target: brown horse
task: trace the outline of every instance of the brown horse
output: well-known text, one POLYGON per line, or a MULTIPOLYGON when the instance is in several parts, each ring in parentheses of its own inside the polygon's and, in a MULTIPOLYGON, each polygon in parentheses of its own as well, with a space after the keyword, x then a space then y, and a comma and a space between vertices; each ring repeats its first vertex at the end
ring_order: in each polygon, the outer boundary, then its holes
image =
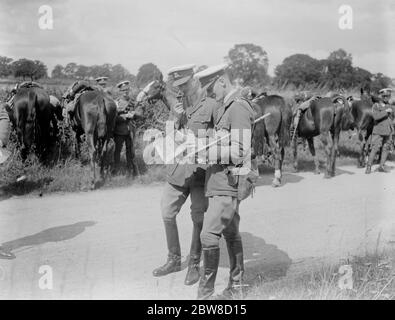
POLYGON ((96 187, 96 176, 95 163, 99 161, 100 171, 100 177, 104 180, 105 176, 104 174, 109 165, 114 151, 114 145, 113 136, 117 111, 117 107, 114 101, 103 93, 94 89, 93 91, 86 91, 80 95, 75 103, 74 114, 72 119, 72 126, 76 134, 76 146, 78 155, 81 141, 81 137, 84 133, 88 145, 92 177, 92 188, 96 187))
MULTIPOLYGON (((336 158, 340 133, 344 123, 347 123, 351 121, 350 109, 349 104, 346 98, 337 96, 339 97, 331 98, 325 97, 316 99, 311 102, 309 108, 304 112, 299 121, 297 131, 299 136, 307 140, 311 154, 314 158, 315 170, 316 175, 320 173, 319 166, 319 161, 316 155, 314 144, 314 137, 319 136, 324 146, 326 157, 326 168, 325 175, 326 179, 335 175, 336 158), (343 103, 343 107, 339 107, 334 102, 340 98, 343 103)), ((294 158, 294 170, 297 171, 297 142, 295 138, 293 142, 294 158)))
POLYGON ((253 148, 256 155, 262 156, 262 159, 267 158, 272 159, 274 163, 275 175, 272 184, 273 187, 277 187, 281 185, 282 172, 282 168, 285 152, 285 147, 290 145, 290 137, 289 130, 292 118, 292 112, 290 107, 283 98, 277 95, 262 95, 252 99, 252 104, 257 114, 258 118, 265 114, 271 113, 270 115, 262 121, 258 122, 255 126, 252 142, 253 148))
POLYGON ((360 100, 351 100, 351 117, 350 121, 344 122, 342 126, 342 130, 352 130, 356 129, 358 137, 360 144, 360 149, 358 161, 358 167, 365 167, 366 163, 366 159, 368 152, 368 145, 367 143, 372 134, 373 129, 374 125, 374 120, 372 114, 372 107, 373 103, 377 101, 377 98, 371 95, 369 91, 361 88, 361 93, 360 100))
POLYGON ((12 114, 11 118, 16 129, 19 144, 21 145, 21 157, 25 160, 34 143, 36 147, 36 151, 42 160, 45 160, 49 153, 54 129, 56 125, 56 120, 50 103, 49 96, 43 89, 36 87, 30 88, 18 88, 14 97, 14 105, 12 109, 12 114))

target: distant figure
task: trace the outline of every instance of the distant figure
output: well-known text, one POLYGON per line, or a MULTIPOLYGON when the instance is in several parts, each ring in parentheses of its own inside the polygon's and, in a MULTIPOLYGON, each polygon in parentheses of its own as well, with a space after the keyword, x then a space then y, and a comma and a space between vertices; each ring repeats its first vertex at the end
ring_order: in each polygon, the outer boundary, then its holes
POLYGON ((135 110, 133 102, 130 96, 130 81, 123 81, 116 85, 122 95, 116 100, 117 104, 117 114, 114 133, 115 147, 114 157, 115 173, 119 172, 120 166, 120 154, 124 143, 126 150, 127 169, 128 177, 130 174, 133 169, 133 175, 137 175, 138 173, 137 167, 135 163, 135 152, 134 148, 135 128, 132 122, 132 120, 138 117, 143 117, 143 112, 142 108, 138 108, 135 110))

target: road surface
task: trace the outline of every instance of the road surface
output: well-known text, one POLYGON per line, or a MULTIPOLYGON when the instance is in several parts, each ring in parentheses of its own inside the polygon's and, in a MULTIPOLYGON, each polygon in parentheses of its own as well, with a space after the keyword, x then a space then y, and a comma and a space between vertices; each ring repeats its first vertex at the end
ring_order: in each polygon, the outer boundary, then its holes
MULTIPOLYGON (((134 186, 126 188, 79 193, 16 197, 0 201, 0 243, 17 255, 15 260, 0 260, 0 299, 195 299, 198 285, 188 287, 183 285, 186 270, 160 278, 154 278, 151 273, 154 268, 164 263, 166 256, 165 238, 159 208, 162 184, 134 186)), ((249 198, 241 204, 241 229, 244 245, 246 265, 246 277, 252 284, 259 275, 269 280, 285 276, 293 265, 313 258, 332 259, 345 258, 391 244, 395 237, 395 170, 388 174, 376 173, 366 176, 361 169, 350 167, 340 167, 336 177, 328 180, 308 172, 295 174, 285 173, 283 187, 274 189, 270 185, 271 176, 262 176, 253 198, 249 198)), ((184 262, 187 258, 191 234, 191 223, 189 215, 189 203, 185 204, 178 218, 184 262)), ((226 249, 222 242, 220 269, 217 281, 218 292, 226 286, 228 272, 228 261, 226 249)))

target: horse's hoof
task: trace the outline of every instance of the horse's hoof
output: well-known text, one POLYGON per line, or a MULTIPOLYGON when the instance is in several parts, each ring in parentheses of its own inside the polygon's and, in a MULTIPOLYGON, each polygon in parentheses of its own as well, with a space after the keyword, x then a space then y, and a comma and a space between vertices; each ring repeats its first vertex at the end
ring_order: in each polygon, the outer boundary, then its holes
POLYGON ((319 169, 316 169, 314 172, 315 175, 319 175, 321 173, 319 169))
POLYGON ((296 167, 292 167, 290 170, 291 173, 298 173, 299 171, 296 167))
POLYGON ((279 179, 274 179, 272 183, 272 187, 277 188, 275 187, 280 187, 281 185, 281 180, 279 179))
POLYGON ((365 168, 366 166, 367 165, 363 163, 359 163, 357 167, 358 168, 365 168))
POLYGON ((330 179, 332 177, 330 173, 326 172, 324 176, 325 179, 330 179))

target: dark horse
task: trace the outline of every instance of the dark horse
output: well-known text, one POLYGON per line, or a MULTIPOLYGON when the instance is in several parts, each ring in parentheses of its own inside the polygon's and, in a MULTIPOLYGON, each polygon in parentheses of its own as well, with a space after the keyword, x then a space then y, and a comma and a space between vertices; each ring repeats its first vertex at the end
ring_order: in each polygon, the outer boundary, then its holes
POLYGON ((76 134, 76 150, 78 155, 81 142, 81 137, 84 133, 88 145, 92 177, 92 189, 96 184, 96 177, 95 162, 99 162, 101 179, 104 179, 104 171, 108 166, 114 151, 114 147, 113 136, 117 110, 117 107, 114 101, 103 93, 96 90, 84 91, 75 102, 74 113, 72 120, 72 126, 76 134))
POLYGON ((12 109, 12 114, 11 118, 16 129, 18 140, 21 146, 21 157, 25 160, 33 144, 35 144, 37 153, 44 161, 49 153, 53 135, 53 130, 56 126, 56 121, 50 102, 49 96, 42 88, 34 87, 32 88, 19 88, 16 93, 14 99, 14 105, 12 109))
POLYGON ((360 151, 358 161, 358 167, 365 167, 366 163, 366 159, 368 152, 368 142, 370 137, 371 137, 374 125, 374 120, 372 114, 372 107, 373 103, 377 101, 377 98, 371 95, 370 94, 369 90, 365 90, 361 87, 361 93, 360 100, 352 100, 351 105, 351 117, 350 121, 343 123, 342 130, 352 130, 356 129, 357 131, 358 138, 360 142, 360 151))
POLYGON ((277 95, 262 95, 255 98, 251 101, 258 118, 265 114, 270 113, 270 115, 262 121, 256 123, 253 135, 252 143, 255 154, 263 157, 264 159, 269 153, 274 161, 275 175, 272 184, 273 187, 277 187, 281 185, 282 172, 282 168, 285 152, 285 147, 289 146, 290 142, 290 135, 289 130, 292 118, 292 112, 291 107, 287 104, 283 98, 277 95), (267 145, 268 150, 264 150, 267 145))
MULTIPOLYGON (((319 161, 316 155, 314 144, 314 137, 319 136, 324 146, 326 157, 326 167, 325 176, 326 178, 333 177, 335 173, 336 158, 340 133, 344 123, 349 123, 351 118, 349 104, 346 98, 338 96, 334 98, 323 97, 315 99, 310 103, 310 107, 304 112, 300 119, 297 130, 299 136, 306 139, 311 153, 314 158, 315 170, 316 175, 320 173, 319 166, 319 161), (340 98, 343 103, 343 107, 338 107, 334 102, 340 98)), ((293 142, 294 158, 294 169, 297 170, 297 142, 295 138, 293 142)))

